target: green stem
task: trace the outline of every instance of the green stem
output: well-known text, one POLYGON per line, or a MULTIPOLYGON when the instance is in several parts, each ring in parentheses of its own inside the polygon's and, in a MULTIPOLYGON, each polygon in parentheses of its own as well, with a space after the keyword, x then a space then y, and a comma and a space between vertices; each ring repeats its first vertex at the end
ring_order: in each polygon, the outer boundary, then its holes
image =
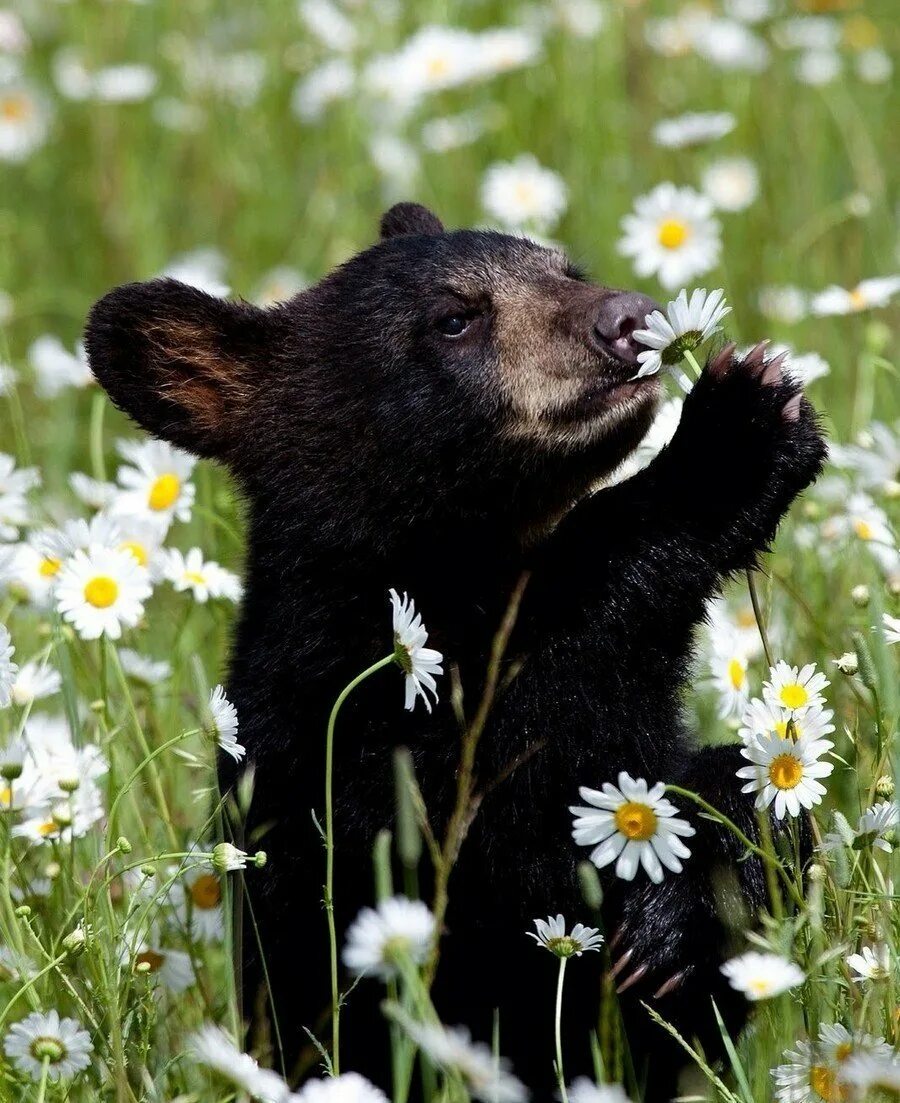
POLYGON ((393 662, 395 658, 393 652, 369 667, 351 681, 339 694, 329 716, 326 739, 325 786, 325 831, 326 865, 325 906, 329 930, 332 1007, 332 1069, 334 1077, 340 1074, 339 1044, 340 1012, 340 996, 338 984, 337 951, 337 940, 334 916, 334 899, 333 895, 334 875, 333 792, 333 756, 335 723, 342 705, 353 690, 363 681, 378 670, 393 662))
POLYGON ((44 1103, 47 1082, 48 1078, 50 1058, 45 1056, 42 1062, 41 1076, 38 1089, 38 1093, 36 1099, 36 1103, 44 1103))
POLYGON ((684 357, 693 368, 696 378, 699 378, 702 373, 702 368, 691 351, 686 349, 684 353, 684 357))
POLYGON ((746 572, 748 587, 755 619, 762 643, 767 663, 771 670, 774 665, 773 658, 761 611, 761 606, 752 569, 748 568, 746 572))
POLYGON ((555 1021, 556 1073, 562 1103, 568 1103, 568 1099, 563 1068, 561 1036, 561 1024, 562 1002, 565 972, 567 961, 567 957, 560 957, 555 1010, 555 1021))
POLYGON ((105 393, 98 387, 93 397, 90 415, 89 444, 93 477, 102 482, 106 482, 106 473, 103 440, 103 427, 105 411, 107 402, 105 393))

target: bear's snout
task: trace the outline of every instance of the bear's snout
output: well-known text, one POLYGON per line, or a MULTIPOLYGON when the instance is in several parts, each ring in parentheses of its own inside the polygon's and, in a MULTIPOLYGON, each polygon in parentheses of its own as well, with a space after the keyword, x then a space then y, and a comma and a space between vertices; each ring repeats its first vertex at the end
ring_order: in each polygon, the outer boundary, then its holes
POLYGON ((626 363, 635 364, 639 353, 644 347, 634 340, 634 331, 644 327, 647 315, 660 308, 658 303, 646 295, 629 291, 614 291, 605 296, 601 301, 594 320, 592 334, 594 340, 603 350, 611 353, 626 363))

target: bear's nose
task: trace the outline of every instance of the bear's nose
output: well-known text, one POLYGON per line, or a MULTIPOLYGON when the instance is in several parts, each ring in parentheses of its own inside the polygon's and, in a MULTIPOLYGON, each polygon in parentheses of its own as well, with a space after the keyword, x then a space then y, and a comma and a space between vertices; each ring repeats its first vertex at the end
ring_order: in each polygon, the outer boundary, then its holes
POLYGON ((601 346, 625 362, 631 364, 636 363, 638 354, 644 347, 635 341, 633 335, 635 330, 644 328, 647 315, 660 308, 657 302, 645 295, 636 292, 616 291, 610 293, 603 299, 594 322, 593 335, 601 346))

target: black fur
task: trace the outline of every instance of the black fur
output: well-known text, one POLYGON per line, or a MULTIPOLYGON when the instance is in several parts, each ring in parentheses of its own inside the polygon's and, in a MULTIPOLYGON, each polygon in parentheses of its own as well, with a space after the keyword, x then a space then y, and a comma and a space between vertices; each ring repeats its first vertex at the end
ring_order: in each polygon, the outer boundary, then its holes
MULTIPOLYGON (((288 1061, 305 1045, 304 1025, 327 1037, 327 929, 321 902, 325 855, 310 812, 322 817, 324 724, 337 693, 356 674, 392 648, 387 588, 413 594, 436 646, 459 670, 469 716, 477 703, 492 636, 523 568, 533 571, 507 657, 522 667, 497 699, 483 739, 476 772, 486 795, 450 883, 450 906, 435 999, 444 1019, 488 1040, 498 1006, 503 1050, 541 1098, 551 1097, 553 961, 524 936, 533 918, 562 911, 570 922, 585 918, 568 809, 581 785, 598 787, 621 771, 694 787, 753 834, 752 804, 739 794, 734 747, 697 752, 683 726, 679 698, 704 605, 731 573, 754 564, 795 496, 815 478, 825 453, 814 415, 789 380, 725 353, 688 396, 677 436, 648 469, 625 483, 590 496, 587 489, 635 446, 652 416, 658 385, 644 383, 628 415, 587 444, 516 436, 508 396, 498 382, 507 349, 498 347, 497 301, 510 277, 527 287, 560 352, 548 373, 592 363, 601 401, 631 374, 595 348, 581 318, 605 292, 585 286, 537 246, 493 233, 443 233, 436 218, 406 204, 382 220, 386 239, 292 301, 271 311, 221 303, 171 283, 136 285, 113 292, 94 307, 86 334, 92 368, 113 399, 150 431, 228 462, 250 501, 247 589, 228 681, 256 778, 247 836, 269 853, 269 865, 249 883, 288 1061), (188 317, 207 334, 201 358, 146 337, 173 317, 188 317), (441 318, 460 309, 476 320, 461 342, 440 333, 441 318), (453 281, 462 272, 468 289, 464 297, 453 281)), ((633 952, 626 971, 647 967, 622 1000, 638 1068, 652 1055, 646 1099, 668 1099, 681 1056, 640 1008, 669 977, 684 972, 683 983, 657 1001, 660 1014, 716 1051, 710 995, 734 1028, 744 1013, 718 971, 730 933, 723 914, 740 923, 765 901, 761 872, 723 831, 684 808, 699 831, 683 873, 652 887, 642 874, 628 887, 605 874, 607 928, 622 930, 615 954, 633 952), (730 881, 743 890, 743 907, 722 890, 730 881)), ((336 914, 341 932, 373 894, 371 844, 394 817, 392 748, 409 746, 435 831, 441 836, 454 795, 460 738, 445 676, 435 713, 402 710, 402 676, 392 667, 369 680, 349 699, 338 721, 336 763, 336 914)), ((376 981, 353 990, 344 1013, 344 1065, 384 1079, 387 1045, 376 981)), ((590 1072, 589 1031, 596 1022, 602 961, 588 954, 570 968, 565 1015, 567 1073, 590 1072)), ((262 974, 255 941, 245 928, 247 1003, 262 974)))

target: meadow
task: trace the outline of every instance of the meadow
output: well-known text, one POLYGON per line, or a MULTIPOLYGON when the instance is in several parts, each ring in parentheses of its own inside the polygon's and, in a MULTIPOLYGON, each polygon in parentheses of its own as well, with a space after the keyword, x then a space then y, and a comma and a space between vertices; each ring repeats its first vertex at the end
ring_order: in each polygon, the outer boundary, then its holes
MULTIPOLYGON (((400 198, 425 202, 450 226, 489 225, 559 243, 598 282, 641 289, 665 304, 683 288, 721 288, 731 309, 719 326, 740 348, 769 337, 822 415, 833 450, 824 476, 794 507, 750 594, 743 578, 713 607, 699 644, 687 711, 705 743, 745 740, 749 763, 768 771, 777 747, 805 775, 770 792, 786 818, 810 815, 816 850, 806 868, 765 844, 772 906, 748 938, 732 977, 757 1007, 718 1069, 693 1050, 684 1098, 741 1103, 900 1099, 895 775, 900 761, 900 384, 896 354, 900 261, 896 62, 900 33, 893 0, 709 0, 702 2, 359 0, 134 0, 23 0, 0 11, 0 626, 0 1068, 0 1100, 89 1101, 381 1100, 379 1091, 351 1076, 331 1077, 327 1054, 306 1085, 286 1084, 263 1050, 246 1056, 231 967, 230 901, 238 878, 265 878, 265 838, 247 855, 224 844, 215 754, 240 754, 240 724, 221 689, 241 586, 243 508, 221 470, 149 444, 94 384, 79 340, 90 305, 113 285, 166 273, 209 291, 265 304, 285 299, 376 239, 379 214, 400 198)), ((359 947, 363 985, 389 982, 394 1002, 385 1026, 401 1070, 421 1067, 430 1100, 528 1098, 512 1069, 439 1026, 440 1006, 424 1014, 432 926, 390 921, 359 947)), ((546 1007, 548 1061, 558 1060, 561 1096, 571 1103, 639 1103, 640 1089, 608 1037, 596 1039, 596 1083, 565 1084, 565 1038, 554 1044, 554 1008, 546 1007)), ((543 932, 535 970, 580 948, 607 954, 571 925, 599 926, 593 868, 585 862, 585 912, 543 932)), ((646 464, 672 434, 693 372, 688 358, 667 372, 670 399, 639 455, 646 464)), ((398 830, 417 831, 402 791, 398 830)), ((412 1073, 397 1076, 392 1097, 403 1103, 412 1073)), ((680 815, 716 815, 681 798, 680 815)))

